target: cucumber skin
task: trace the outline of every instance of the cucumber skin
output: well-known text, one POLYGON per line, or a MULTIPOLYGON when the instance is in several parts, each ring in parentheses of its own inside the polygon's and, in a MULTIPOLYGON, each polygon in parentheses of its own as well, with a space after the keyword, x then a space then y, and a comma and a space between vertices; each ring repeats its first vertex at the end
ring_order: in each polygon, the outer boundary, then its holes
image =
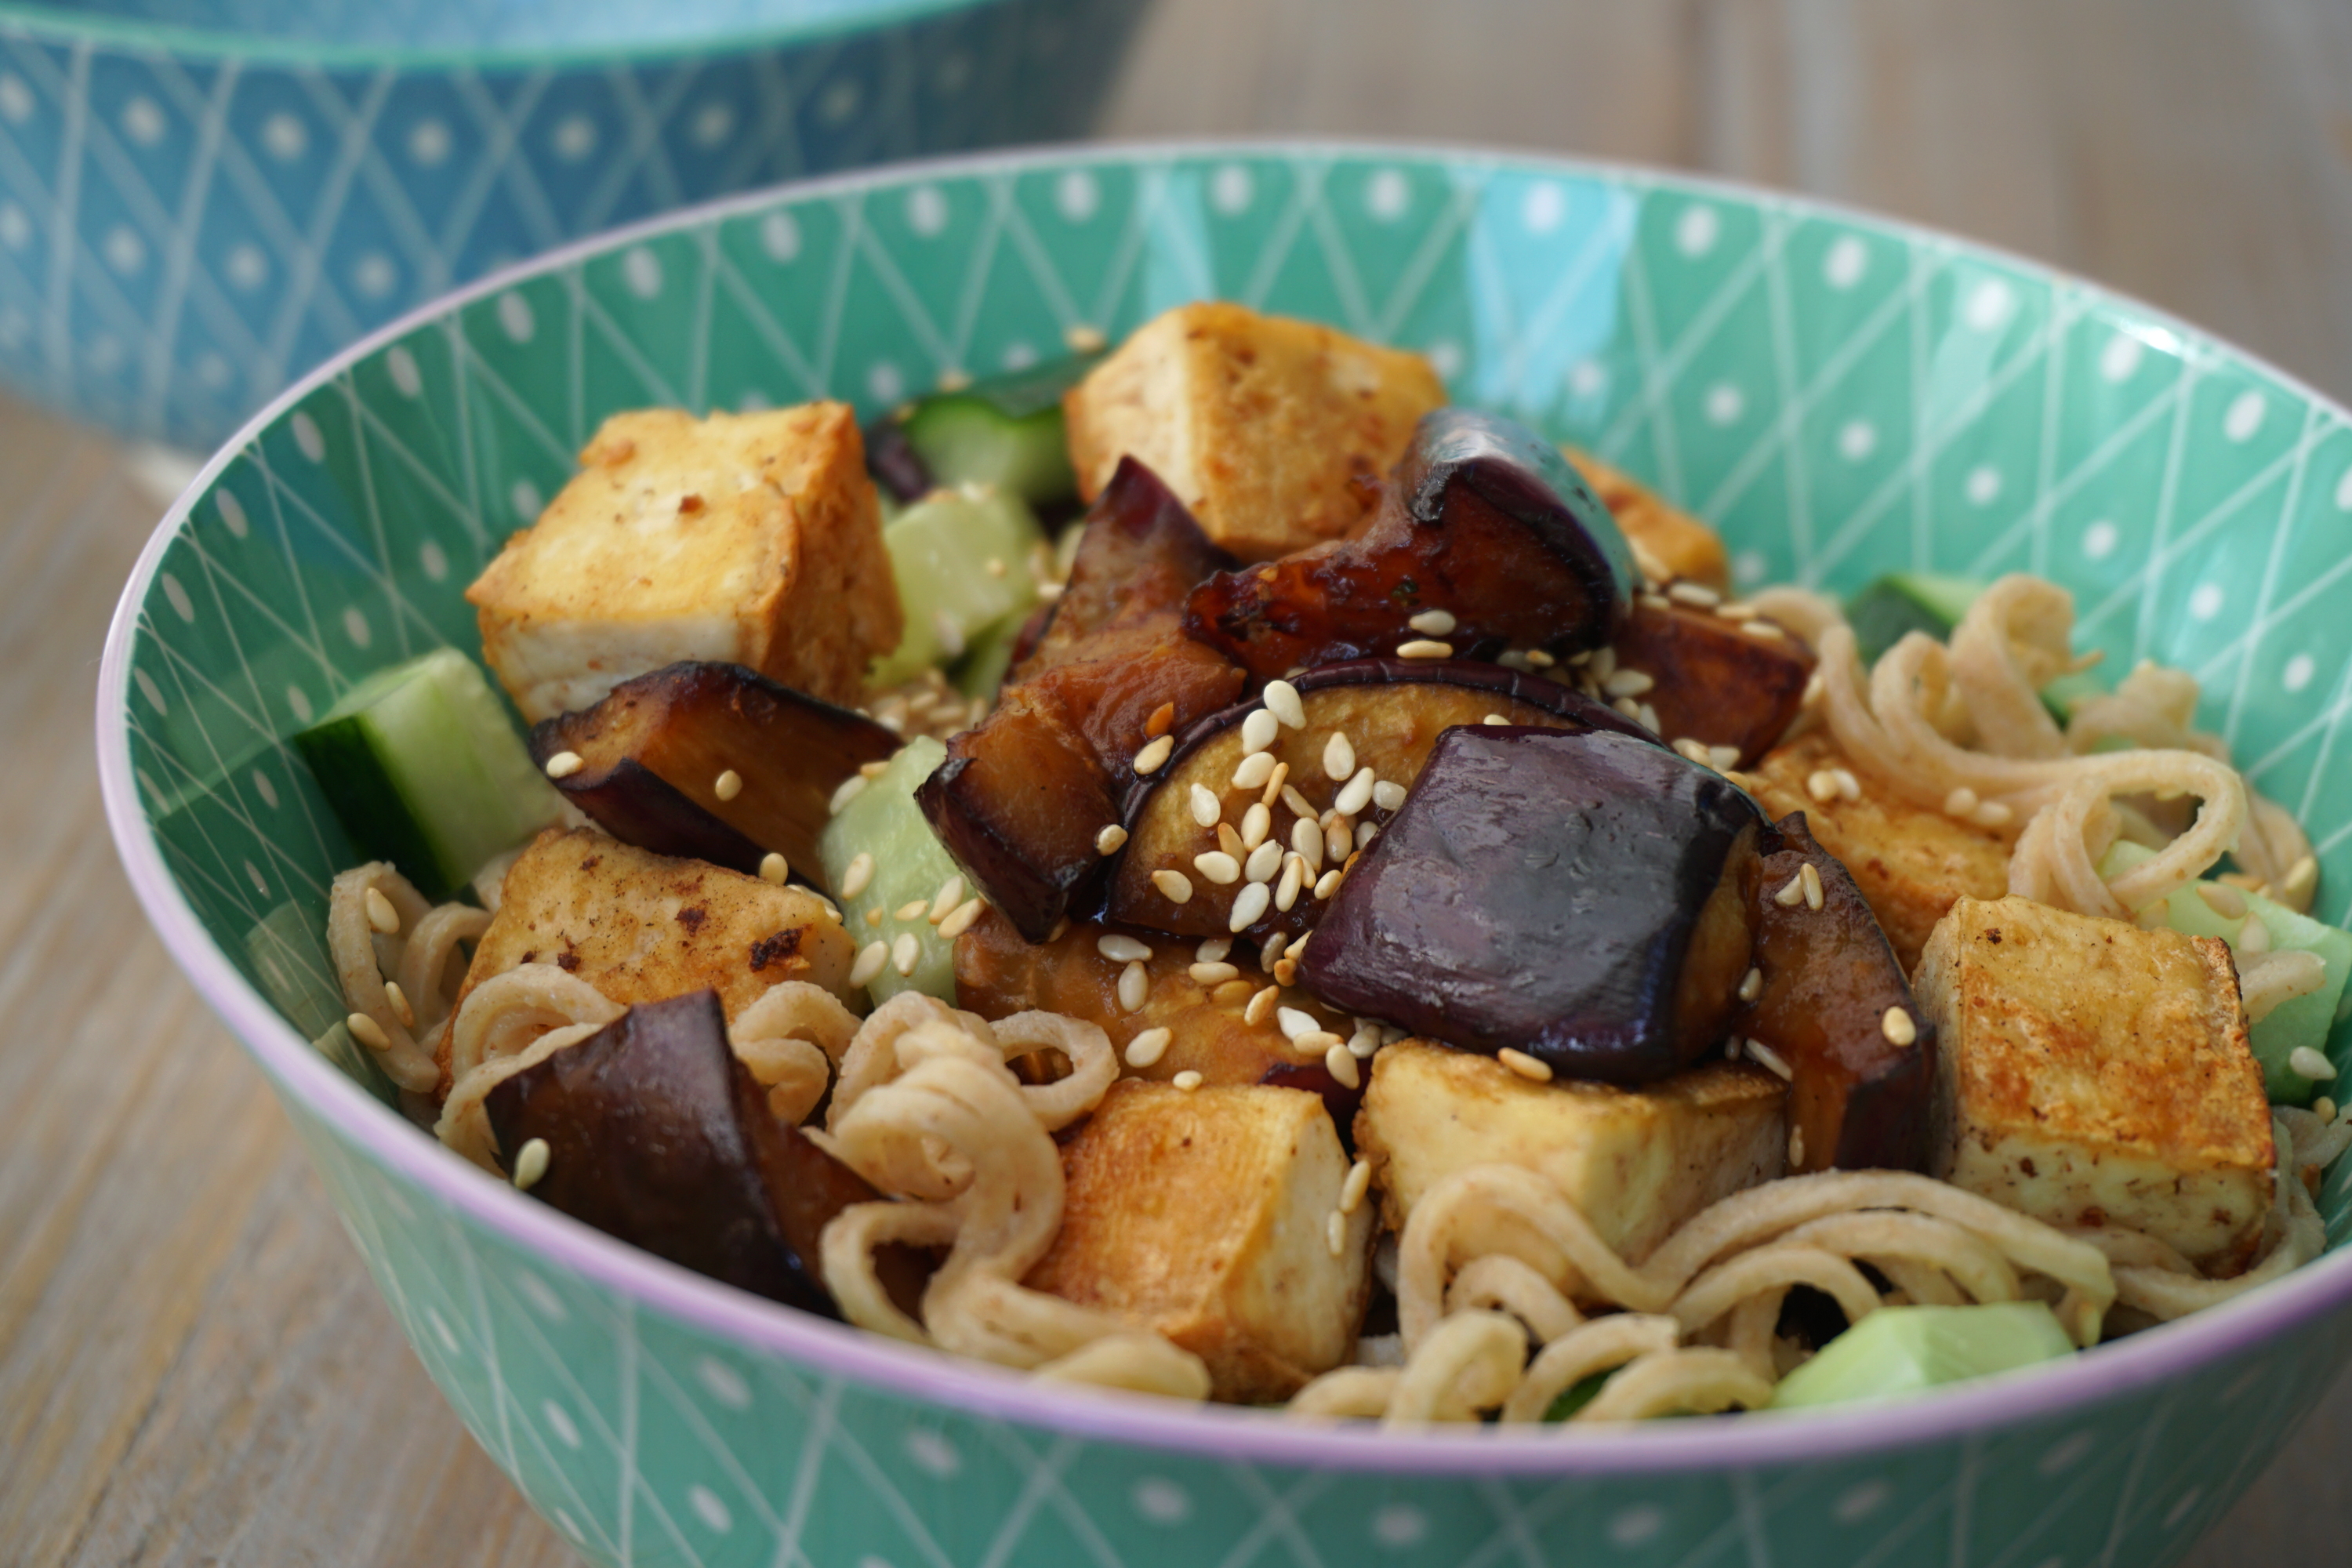
MULTIPOLYGON (((1864 666, 1870 666, 1910 632, 1918 631, 1945 643, 1972 602, 1990 585, 1979 580, 1941 574, 1896 573, 1874 579, 1849 598, 1844 609, 1864 666)), ((2045 709, 2062 730, 2069 722, 2074 704, 2091 696, 2104 694, 2105 689, 2085 671, 2058 677, 2039 693, 2045 709)))
POLYGON ((2049 1306, 2035 1300, 1958 1307, 1902 1306, 1880 1309, 1829 1342, 1813 1359, 1791 1372, 1777 1387, 1771 1408, 1794 1408, 1879 1401, 2037 1364, 2073 1353, 2074 1347, 2049 1306))
POLYGON ((971 483, 992 485, 1034 504, 1060 500, 1076 493, 1076 479, 1068 457, 1066 424, 1058 404, 1020 417, 1008 417, 983 398, 964 394, 929 400, 916 410, 903 428, 909 444, 943 487, 971 483))
POLYGON ((388 860, 413 882, 426 900, 438 903, 451 898, 471 872, 450 873, 380 761, 364 711, 330 718, 294 736, 294 745, 311 771, 336 817, 358 851, 371 860, 388 860))

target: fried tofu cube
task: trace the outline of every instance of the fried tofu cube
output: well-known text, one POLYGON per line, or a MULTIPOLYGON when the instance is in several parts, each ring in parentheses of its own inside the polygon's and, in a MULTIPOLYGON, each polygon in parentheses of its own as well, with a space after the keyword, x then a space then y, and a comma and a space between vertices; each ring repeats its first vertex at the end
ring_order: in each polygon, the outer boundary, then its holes
POLYGON ((582 469, 544 510, 534 526, 516 534, 466 594, 477 609, 485 657, 525 718, 532 722, 590 706, 621 681, 684 659, 737 663, 829 701, 852 706, 860 699, 869 661, 897 647, 902 628, 899 604, 856 420, 846 405, 822 402, 782 410, 696 417, 677 409, 651 409, 613 415, 581 455, 582 469))
POLYGON ((692 860, 656 855, 584 828, 544 832, 517 858, 504 879, 499 906, 476 949, 459 998, 492 976, 530 962, 555 963, 622 1005, 667 999, 707 987, 714 989, 730 1020, 778 983, 793 979, 821 985, 847 1000, 856 943, 814 893, 692 860))
POLYGON ((1109 480, 1122 457, 1131 454, 1152 469, 1192 510, 1213 541, 1245 561, 1271 559, 1350 532, 1368 511, 1421 416, 1447 403, 1444 383, 1423 356, 1363 342, 1320 324, 1264 314, 1230 302, 1201 302, 1173 309, 1140 328, 1065 396, 1070 453, 1083 496, 1090 501, 1109 480))
POLYGON ((1389 1226, 1402 1230, 1416 1203, 1439 1182, 1469 1165, 1517 1164, 1547 1177, 1580 1208, 1603 1239, 1632 1261, 1643 1260, 1681 1222, 1719 1199, 1782 1173, 1787 1157, 1786 1084, 1759 1067, 1716 1060, 1636 1090, 1581 1080, 1530 1081, 1486 1057, 1419 1041, 1403 1041, 1378 1052, 1355 1130, 1360 1154, 1372 1163, 1389 1226))
POLYGON ((1642 561, 1646 574, 1657 579, 1686 579, 1727 595, 1731 590, 1727 556, 1720 536, 1704 521, 1675 507, 1623 471, 1580 449, 1564 447, 1563 453, 1606 505, 1642 561))
POLYGON ((2213 1275, 2236 1274, 2254 1257, 2273 1198, 2273 1139, 2261 1071, 2250 1050, 2232 960, 2224 942, 2063 911, 2019 898, 1958 900, 1930 937, 1914 987, 1939 1040, 1930 1170, 1953 1184, 2055 1226, 2122 1228, 2158 1237, 2213 1275))
POLYGON ((1845 867, 1873 910, 1906 973, 1916 969, 1929 934, 1960 897, 1991 900, 2005 896, 2013 838, 1911 802, 1859 773, 1860 798, 1815 798, 1808 784, 1818 773, 1855 770, 1830 735, 1813 731, 1783 743, 1766 755, 1752 773, 1751 793, 1773 820, 1801 811, 1817 842, 1845 867))
POLYGON ((1206 1362, 1216 1399, 1246 1404, 1278 1401, 1349 1356, 1368 1299, 1372 1210, 1363 1203, 1340 1220, 1338 1247, 1329 1234, 1350 1164, 1318 1095, 1279 1087, 1235 1086, 1183 1090, 1161 1084, 1129 1079, 1117 1084, 1063 1152, 1067 1184, 1064 1223, 1055 1244, 1025 1283, 1162 1334, 1206 1362))

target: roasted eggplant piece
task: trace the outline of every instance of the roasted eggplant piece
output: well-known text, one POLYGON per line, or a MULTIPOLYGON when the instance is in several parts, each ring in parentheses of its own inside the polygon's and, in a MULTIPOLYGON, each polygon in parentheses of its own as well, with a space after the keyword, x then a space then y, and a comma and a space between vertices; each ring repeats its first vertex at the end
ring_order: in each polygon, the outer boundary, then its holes
POLYGON ((1092 508, 1069 582, 1034 651, 1014 668, 997 710, 981 725, 950 741, 948 760, 917 795, 937 833, 988 899, 1031 941, 1042 941, 1100 873, 1097 836, 1119 821, 1119 799, 1134 777, 1133 758, 1155 737, 1231 704, 1244 682, 1242 670, 1181 632, 1180 606, 1200 577, 1228 562, 1150 470, 1129 459, 1092 508))
POLYGON ((1295 989, 1286 989, 1251 1022, 1245 1012, 1252 998, 1272 983, 1258 970, 1253 952, 1235 942, 1223 963, 1231 975, 1199 960, 1196 942, 1076 921, 1052 942, 1030 944, 1001 915, 990 910, 955 940, 957 1004, 992 1021, 1036 1008, 1097 1024, 1123 1055, 1138 1035, 1165 1027, 1171 1037, 1155 1058, 1126 1067, 1125 1075, 1165 1081, 1182 1070, 1197 1070, 1211 1086, 1286 1080, 1267 1076, 1278 1070, 1319 1064, 1328 1043, 1293 1047, 1281 1029, 1281 1009, 1306 1014, 1320 1029, 1347 1038, 1354 1024, 1295 989), (1130 1011, 1118 998, 1119 983, 1129 961, 1143 964, 1147 987, 1143 1006, 1130 1011), (1113 952, 1123 952, 1121 939, 1136 941, 1151 950, 1148 958, 1114 957, 1104 952, 1107 937, 1113 952))
POLYGON ((1760 977, 1760 991, 1728 1021, 1731 1031, 1759 1040, 1785 1061, 1790 1071, 1791 1169, 1925 1169, 1936 1046, 1934 1028, 1919 1007, 1879 923, 1843 867, 1814 842, 1800 812, 1764 830, 1749 876, 1757 935, 1752 962, 1760 977), (1803 868, 1811 866, 1821 900, 1815 908, 1803 868), (1896 1008, 1909 1022, 1889 1027, 1889 1012, 1896 1008))
POLYGON ((1798 714, 1815 662, 1809 649, 1769 622, 1728 620, 1706 607, 1683 605, 1652 595, 1635 606, 1612 647, 1616 671, 1642 671, 1655 683, 1638 697, 1656 712, 1663 738, 1738 749, 1738 768, 1751 768, 1777 742, 1798 714))
POLYGON ((1192 595, 1185 625, 1193 637, 1223 650, 1261 681, 1302 668, 1396 652, 1404 644, 1434 638, 1469 658, 1491 657, 1507 647, 1568 652, 1602 646, 1620 632, 1639 581, 1631 549, 1603 504, 1558 452, 1510 420, 1449 407, 1424 416, 1397 471, 1394 489, 1360 535, 1211 579, 1192 595))
POLYGON ((542 721, 530 733, 531 756, 543 771, 551 759, 569 751, 582 765, 555 782, 564 796, 623 841, 656 853, 700 859, 753 873, 770 851, 782 854, 795 875, 814 879, 823 875, 816 846, 836 787, 866 763, 887 761, 902 742, 881 724, 780 685, 739 664, 686 661, 623 682, 593 707, 542 721), (731 773, 739 790, 722 799, 719 781, 731 773))
POLYGON ((1611 729, 1455 728, 1441 736, 1410 798, 1339 890, 1300 963, 1301 984, 1336 1007, 1391 1020, 1431 1039, 1490 1055, 1509 1047, 1569 1077, 1629 1084, 1651 1082, 1687 1066, 1723 1039, 1749 958, 1756 918, 1751 879, 1763 822, 1751 801, 1720 775, 1654 743, 1611 729))
MULTIPOLYGON (((858 1176, 768 1110, 765 1092, 731 1051, 717 993, 706 989, 665 1001, 638 1004, 595 1035, 516 1074, 490 1091, 487 1109, 502 1158, 510 1167, 526 1142, 541 1139, 549 1150, 545 1171, 530 1190, 534 1196, 605 1233, 729 1284, 823 1315, 838 1315, 822 1280, 820 1243, 824 1227, 842 1208, 879 1196, 858 1176)), ((918 1295, 912 1254, 887 1260, 900 1278, 885 1279, 896 1296, 918 1295)))
POLYGON ((1109 919, 1154 929, 1209 937, 1229 934, 1240 898, 1257 906, 1241 931, 1255 946, 1279 931, 1294 937, 1312 927, 1328 907, 1314 891, 1328 871, 1344 865, 1368 825, 1386 824, 1444 730, 1496 717, 1515 727, 1607 728, 1650 740, 1634 723, 1565 685, 1496 665, 1456 660, 1371 659, 1318 668, 1296 678, 1304 728, 1281 724, 1260 700, 1218 712, 1185 734, 1169 763, 1129 791, 1124 819, 1129 834, 1106 901, 1109 919), (1299 837, 1297 799, 1311 806, 1321 837, 1293 874, 1287 860, 1299 837), (1357 785, 1347 833, 1334 837, 1329 814, 1357 775, 1369 769, 1374 782, 1357 785), (1281 779, 1238 772, 1255 737, 1281 779), (1267 889, 1264 900, 1245 890, 1261 883, 1267 889), (1345 763, 1343 776, 1330 777, 1335 759, 1345 763), (1215 815, 1204 823, 1205 800, 1213 800, 1215 815))

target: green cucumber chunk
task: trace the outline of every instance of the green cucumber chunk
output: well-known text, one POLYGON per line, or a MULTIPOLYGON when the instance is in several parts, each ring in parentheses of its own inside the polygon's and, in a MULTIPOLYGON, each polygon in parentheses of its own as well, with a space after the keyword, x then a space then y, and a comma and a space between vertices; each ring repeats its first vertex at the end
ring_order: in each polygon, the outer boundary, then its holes
POLYGON ((1036 584, 1030 565, 1031 552, 1044 536, 1025 503, 1008 492, 975 487, 938 492, 909 507, 883 530, 903 611, 905 629, 899 647, 876 666, 869 681, 879 688, 900 684, 929 668, 961 658, 983 631, 1009 620, 1016 623, 1036 601, 1036 584))
MULTIPOLYGON (((2319 991, 2285 1002, 2249 1026, 2249 1042, 2263 1071, 2266 1095, 2273 1104, 2307 1106, 2317 1093, 2317 1082, 2293 1071, 2288 1063, 2296 1048, 2307 1047, 2324 1055, 2352 968, 2352 934, 2258 895, 2201 880, 2179 889, 2166 900, 2166 925, 2189 935, 2218 937, 2229 942, 2235 953, 2244 921, 2225 916, 2208 902, 2201 889, 2215 888, 2225 905, 2242 897, 2250 914, 2261 919, 2273 950, 2310 952, 2322 960, 2326 975, 2319 991)), ((2113 879, 2153 857, 2155 851, 2135 843, 2120 842, 2112 847, 2097 866, 2102 878, 2113 879)))
POLYGON ((1034 505, 1068 499, 1076 494, 1076 479, 1068 456, 1062 398, 1098 362, 1099 354, 1064 358, 973 384, 958 392, 936 394, 909 405, 902 416, 904 435, 939 484, 950 487, 970 483, 995 486, 1034 505))
MULTIPOLYGON (((1846 614, 1864 665, 1871 665, 1908 633, 1919 631, 1940 642, 1948 642, 1953 630, 1989 584, 1979 579, 1935 574, 1899 573, 1882 575, 1861 589, 1846 603, 1846 614)), ((2070 721, 2074 705, 2089 697, 2105 693, 2105 688, 2086 670, 2059 676, 2039 692, 2044 707, 2062 728, 2070 721)))
POLYGON ((876 1005, 904 990, 918 990, 951 1004, 955 998, 951 940, 941 938, 928 918, 928 908, 947 879, 961 873, 914 800, 914 792, 945 759, 945 746, 934 738, 918 737, 895 754, 889 764, 831 819, 820 837, 819 848, 829 887, 841 888, 853 859, 862 853, 873 856, 871 880, 853 898, 841 899, 843 921, 861 947, 877 941, 895 946, 902 933, 916 937, 918 956, 910 974, 901 975, 894 963, 887 961, 866 987, 876 1005), (896 910, 919 899, 927 911, 902 922, 896 910), (867 917, 878 910, 878 924, 867 917))
POLYGON ((1587 1374, 1558 1394, 1545 1411, 1541 1420, 1547 1423, 1566 1422, 1597 1397, 1609 1379, 1620 1368, 1611 1367, 1587 1374))
POLYGON ((262 990, 285 1018, 339 1069, 383 1103, 398 1108, 398 1092, 372 1053, 360 1046, 344 1023, 347 1009, 324 935, 325 916, 290 900, 274 908, 245 935, 244 946, 262 990))
POLYGON ((516 847, 562 815, 561 798, 537 768, 479 667, 453 648, 445 647, 372 674, 352 688, 318 721, 293 738, 336 816, 362 855, 391 861, 432 900, 448 900, 491 857, 516 847))
POLYGON ((1012 663, 1014 647, 1028 616, 1016 614, 984 629, 972 639, 963 658, 955 663, 950 675, 952 682, 966 699, 994 698, 1012 663))
POLYGON ((2036 1300, 1958 1307, 1900 1306, 1879 1309, 1830 1342, 1817 1355, 1788 1374, 1774 1390, 1773 1409, 1874 1402, 2058 1359, 2075 1349, 2050 1307, 2036 1300))

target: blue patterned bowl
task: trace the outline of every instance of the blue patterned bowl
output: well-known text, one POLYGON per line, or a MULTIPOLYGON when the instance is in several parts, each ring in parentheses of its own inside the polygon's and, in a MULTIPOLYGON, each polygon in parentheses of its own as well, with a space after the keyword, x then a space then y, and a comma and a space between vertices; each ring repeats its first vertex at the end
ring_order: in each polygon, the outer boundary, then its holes
POLYGON ((1090 123, 1145 0, 0 0, 0 380, 27 396, 132 435, 206 449, 221 442, 294 374, 430 298, 497 268, 612 226, 753 186, 887 160, 1077 135, 1090 123))
MULTIPOLYGON (((793 1313, 637 1254, 478 1173, 391 1114, 306 1044, 341 1016, 318 937, 329 875, 355 858, 284 738, 367 670, 441 641, 475 646, 462 587, 507 531, 532 517, 604 413, 652 402, 723 407, 838 394, 871 411, 945 374, 1025 363, 1082 325, 1118 333, 1176 301, 1222 294, 1428 351, 1459 395, 1596 447, 1721 522, 1743 582, 1790 576, 1846 588, 1887 567, 2049 573, 2076 592, 2084 636, 2125 665, 2145 653, 2200 675, 2208 725, 2228 735, 2263 789, 2302 812, 2322 850, 2329 917, 2352 886, 2352 430, 2341 407, 2188 327, 2093 287, 1952 239, 1777 196, 1621 169, 1424 151, 1295 147, 1080 152, 943 163, 803 184, 604 237, 496 279, 367 340, 289 391, 215 459, 159 530, 126 590, 102 668, 99 718, 106 804, 134 885, 176 959, 264 1066, 415 1351, 488 1453, 594 1562, 960 1568, 983 1564, 1939 1564, 2041 1568, 2163 1564, 2221 1514, 2352 1355, 2352 1256, 2339 1254, 2221 1309, 2036 1373, 1882 1410, 1660 1423, 1633 1431, 1421 1436, 1303 1429, 1265 1415, 1054 1391, 793 1313)), ((2343 1173, 2322 1194, 2333 1235, 2352 1222, 2343 1173)))

